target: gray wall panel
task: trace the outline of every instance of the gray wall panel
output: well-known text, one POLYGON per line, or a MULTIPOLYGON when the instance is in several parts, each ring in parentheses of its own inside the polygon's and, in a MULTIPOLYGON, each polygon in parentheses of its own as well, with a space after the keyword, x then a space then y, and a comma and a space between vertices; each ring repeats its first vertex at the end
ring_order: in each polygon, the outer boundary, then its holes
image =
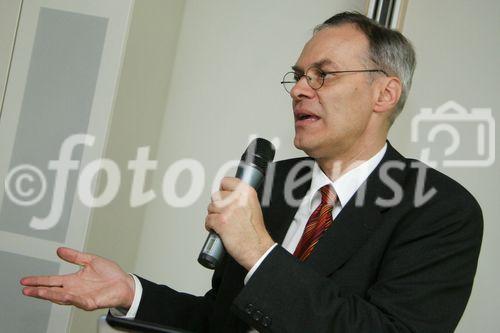
MULTIPOLYGON (((31 164, 42 170, 47 178, 47 192, 41 201, 34 205, 20 208, 5 195, 0 213, 0 230, 12 232, 53 241, 64 242, 68 226, 72 203, 76 189, 77 171, 71 171, 67 189, 64 195, 65 204, 61 218, 56 226, 48 230, 34 230, 28 226, 33 216, 44 218, 49 214, 52 204, 55 172, 47 170, 48 160, 57 160, 62 142, 69 136, 87 131, 108 21, 104 18, 50 9, 41 8, 24 96, 10 165, 10 169, 22 164, 31 164)), ((79 145, 73 153, 73 160, 81 160, 83 148, 79 145)), ((5 110, 10 113, 15 110, 5 110)))

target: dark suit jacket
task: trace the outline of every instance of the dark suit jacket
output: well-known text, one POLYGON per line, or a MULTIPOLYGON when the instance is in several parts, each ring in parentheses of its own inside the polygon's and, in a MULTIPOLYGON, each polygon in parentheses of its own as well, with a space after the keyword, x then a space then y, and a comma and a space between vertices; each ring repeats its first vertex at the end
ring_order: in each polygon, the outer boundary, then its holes
MULTIPOLYGON (((244 287, 243 280, 247 272, 228 255, 213 275, 213 289, 201 298, 179 292, 141 279, 144 291, 136 319, 158 322, 198 332, 232 333, 248 331, 250 325, 261 332, 326 332, 347 333, 407 332, 436 333, 453 332, 464 310, 471 291, 481 244, 483 224, 481 210, 475 199, 459 184, 435 170, 426 167, 418 161, 406 159, 389 145, 382 161, 358 191, 360 201, 356 205, 356 194, 343 208, 306 262, 300 262, 280 246, 273 249, 244 287), (401 196, 402 201, 382 202, 401 196), (431 190, 428 195, 434 193, 430 199, 421 196, 431 190)), ((283 191, 289 171, 300 162, 309 165, 295 176, 303 177, 315 161, 305 159, 294 159, 274 163, 275 171, 272 183, 271 204, 263 207, 264 220, 273 239, 281 244, 298 207, 290 207, 284 198, 283 191)), ((303 198, 310 186, 310 178, 293 192, 295 198, 303 198)))

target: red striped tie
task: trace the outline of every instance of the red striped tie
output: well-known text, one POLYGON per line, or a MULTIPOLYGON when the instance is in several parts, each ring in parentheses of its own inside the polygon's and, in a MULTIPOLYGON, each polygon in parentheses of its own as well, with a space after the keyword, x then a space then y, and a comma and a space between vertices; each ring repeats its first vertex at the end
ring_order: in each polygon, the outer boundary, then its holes
POLYGON ((304 232, 294 252, 294 256, 300 259, 300 261, 304 261, 309 257, 317 243, 326 230, 330 227, 333 222, 332 213, 333 208, 337 200, 337 197, 331 185, 325 185, 320 189, 321 193, 321 204, 314 210, 307 223, 304 232))

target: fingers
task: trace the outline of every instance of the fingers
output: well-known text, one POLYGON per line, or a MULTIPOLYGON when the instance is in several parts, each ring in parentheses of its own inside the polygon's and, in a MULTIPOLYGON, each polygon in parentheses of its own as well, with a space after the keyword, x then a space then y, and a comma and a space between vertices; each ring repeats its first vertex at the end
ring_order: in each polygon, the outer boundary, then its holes
POLYGON ((219 192, 214 192, 211 196, 211 201, 214 202, 219 202, 224 200, 230 197, 235 195, 234 192, 228 191, 217 191, 219 192))
POLYGON ((70 263, 76 264, 82 266, 88 265, 95 257, 94 255, 82 252, 72 249, 64 247, 61 247, 57 249, 57 253, 60 258, 70 263))
POLYGON ((211 214, 209 213, 205 218, 205 229, 208 231, 212 231, 213 229, 213 215, 215 214, 211 214))
POLYGON ((22 279, 21 279, 20 283, 25 286, 36 286, 55 287, 59 287, 63 286, 64 282, 65 276, 29 276, 22 279))
POLYGON ((207 209, 208 214, 215 214, 220 213, 222 212, 222 208, 211 202, 208 206, 207 209))
POLYGON ((257 200, 257 196, 255 190, 250 186, 237 178, 231 177, 226 177, 222 179, 219 191, 212 194, 211 201, 207 207, 207 211, 208 213, 205 220, 205 228, 219 233, 220 229, 231 219, 235 216, 235 213, 241 216, 242 211, 248 211, 248 208, 252 206, 252 200, 257 200))
POLYGON ((234 191, 238 190, 242 191, 246 191, 253 188, 251 186, 239 179, 234 177, 225 177, 221 180, 220 189, 222 191, 234 191))
POLYGON ((242 183, 240 179, 233 177, 224 177, 221 181, 220 186, 220 190, 223 191, 233 191, 237 188, 240 183, 242 183))
POLYGON ((63 288, 57 287, 27 287, 22 290, 23 295, 50 301, 51 302, 62 305, 73 305, 77 307, 88 311, 97 309, 96 304, 92 301, 89 300, 85 301, 85 299, 67 292, 63 288))
MULTIPOLYGON (((57 276, 30 276, 22 278, 20 281, 21 284, 27 286, 43 286, 50 287, 63 286, 64 282, 68 275, 59 275, 57 276)), ((84 266, 90 263, 95 257, 95 256, 68 248, 61 247, 57 249, 57 253, 60 258, 68 262, 79 265, 84 266)))
POLYGON ((256 193, 255 189, 246 183, 239 179, 234 177, 226 177, 221 180, 220 189, 220 191, 225 191, 242 194, 245 195, 254 195, 256 198, 256 193))
POLYGON ((222 215, 218 214, 208 214, 205 219, 205 229, 208 231, 215 231, 213 232, 219 233, 219 226, 221 222, 225 224, 225 219, 222 215))
POLYGON ((72 300, 73 296, 61 290, 64 289, 57 287, 50 288, 46 287, 27 287, 23 289, 23 295, 33 297, 46 300, 59 304, 67 305, 68 304, 72 304, 72 300))
POLYGON ((208 207, 208 212, 219 213, 224 209, 226 209, 230 206, 236 203, 240 205, 243 203, 242 196, 241 192, 233 191, 235 192, 227 191, 220 191, 212 194, 211 198, 211 202, 208 207))

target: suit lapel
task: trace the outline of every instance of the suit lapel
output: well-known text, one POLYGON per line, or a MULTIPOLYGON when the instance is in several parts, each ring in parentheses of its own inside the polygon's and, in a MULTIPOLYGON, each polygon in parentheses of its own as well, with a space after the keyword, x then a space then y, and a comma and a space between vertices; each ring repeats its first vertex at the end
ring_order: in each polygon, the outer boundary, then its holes
POLYGON ((379 210, 369 204, 362 207, 357 207, 354 198, 342 209, 340 214, 335 218, 332 225, 325 233, 319 241, 311 255, 307 260, 306 263, 322 274, 327 275, 335 271, 353 255, 363 245, 382 222, 382 216, 379 210))

